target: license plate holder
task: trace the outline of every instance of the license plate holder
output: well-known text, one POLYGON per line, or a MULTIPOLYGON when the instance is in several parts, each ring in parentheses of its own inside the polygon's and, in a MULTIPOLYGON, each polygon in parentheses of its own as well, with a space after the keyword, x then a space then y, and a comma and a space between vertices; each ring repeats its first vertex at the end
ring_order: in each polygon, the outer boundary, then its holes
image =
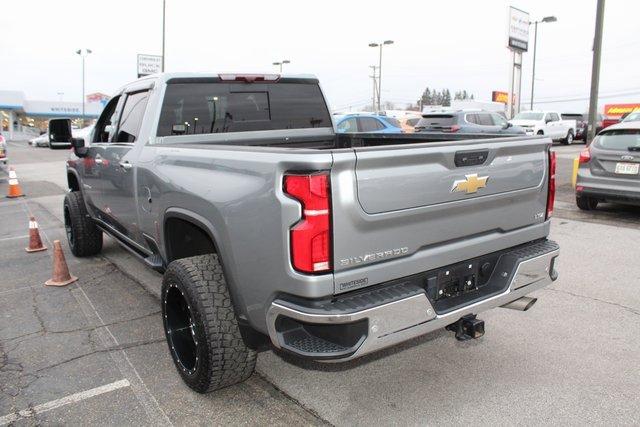
POLYGON ((625 175, 638 175, 640 171, 640 163, 633 163, 617 162, 615 168, 615 173, 625 175))

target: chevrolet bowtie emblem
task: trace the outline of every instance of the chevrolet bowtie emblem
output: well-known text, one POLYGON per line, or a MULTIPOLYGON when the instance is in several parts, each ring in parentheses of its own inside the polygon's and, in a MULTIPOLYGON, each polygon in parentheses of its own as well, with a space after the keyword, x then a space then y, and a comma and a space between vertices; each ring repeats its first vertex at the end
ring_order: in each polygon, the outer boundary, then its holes
POLYGON ((487 180, 490 176, 480 177, 476 174, 470 174, 465 176, 465 179, 460 180, 456 180, 453 185, 451 192, 466 192, 467 194, 476 193, 478 189, 486 187, 487 180))

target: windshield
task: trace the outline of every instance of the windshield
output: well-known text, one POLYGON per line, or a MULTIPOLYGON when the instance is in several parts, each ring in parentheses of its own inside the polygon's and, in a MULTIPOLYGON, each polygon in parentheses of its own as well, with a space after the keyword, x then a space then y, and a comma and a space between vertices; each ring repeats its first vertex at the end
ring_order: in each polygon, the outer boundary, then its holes
POLYGON ((516 115, 513 119, 514 120, 541 120, 543 116, 543 113, 525 112, 516 115))
POLYGON ((622 121, 626 122, 635 121, 640 121, 640 112, 633 112, 635 113, 631 113, 622 121))
POLYGON ((606 131, 597 136, 596 143, 597 146, 604 149, 619 150, 640 151, 640 129, 621 129, 617 130, 606 131))
POLYGON ((215 83, 188 82, 184 83, 168 83, 165 94, 157 134, 159 136, 274 130, 331 127, 332 123, 323 97, 318 85, 309 83, 215 83))

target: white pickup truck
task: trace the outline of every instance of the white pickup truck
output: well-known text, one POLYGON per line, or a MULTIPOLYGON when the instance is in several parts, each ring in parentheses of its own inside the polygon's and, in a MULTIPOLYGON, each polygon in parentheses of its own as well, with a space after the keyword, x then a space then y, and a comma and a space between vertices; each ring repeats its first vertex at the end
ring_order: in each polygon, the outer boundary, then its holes
POLYGON ((577 125, 576 120, 562 120, 560 113, 553 111, 525 111, 517 114, 509 121, 512 125, 519 126, 525 129, 527 135, 543 135, 548 136, 555 141, 561 141, 567 145, 572 144, 575 138, 577 125))

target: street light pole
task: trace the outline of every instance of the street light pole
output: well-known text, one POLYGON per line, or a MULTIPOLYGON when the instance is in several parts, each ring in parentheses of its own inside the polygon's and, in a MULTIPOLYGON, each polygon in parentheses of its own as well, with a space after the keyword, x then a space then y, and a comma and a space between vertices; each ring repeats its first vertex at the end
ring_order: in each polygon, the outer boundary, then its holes
POLYGON ((279 62, 273 62, 273 65, 278 66, 279 66, 279 72, 282 73, 283 69, 283 64, 290 64, 290 60, 283 60, 279 62))
POLYGON ((540 20, 534 22, 534 44, 533 59, 532 80, 531 87, 530 110, 533 110, 534 98, 535 76, 536 63, 537 43, 537 31, 538 23, 543 23, 547 22, 549 23, 558 21, 555 16, 548 16, 540 20))
POLYGON ((370 43, 368 47, 379 47, 379 55, 378 78, 378 89, 377 110, 381 112, 381 84, 382 78, 381 80, 382 71, 381 73, 382 67, 382 51, 383 45, 390 45, 395 42, 391 40, 387 40, 380 43, 370 43))
POLYGON ((84 127, 85 121, 85 57, 92 53, 92 50, 88 49, 80 49, 76 51, 76 54, 80 55, 82 59, 82 127, 84 127))
POLYGON ((163 0, 163 4, 162 23, 162 54, 161 71, 164 72, 165 70, 165 34, 166 12, 166 0, 163 0))
POLYGON ((593 47, 593 52, 592 69, 589 111, 588 127, 587 144, 590 144, 596 133, 596 120, 598 101, 601 54, 602 41, 605 0, 598 0, 597 5, 596 23, 593 47))

